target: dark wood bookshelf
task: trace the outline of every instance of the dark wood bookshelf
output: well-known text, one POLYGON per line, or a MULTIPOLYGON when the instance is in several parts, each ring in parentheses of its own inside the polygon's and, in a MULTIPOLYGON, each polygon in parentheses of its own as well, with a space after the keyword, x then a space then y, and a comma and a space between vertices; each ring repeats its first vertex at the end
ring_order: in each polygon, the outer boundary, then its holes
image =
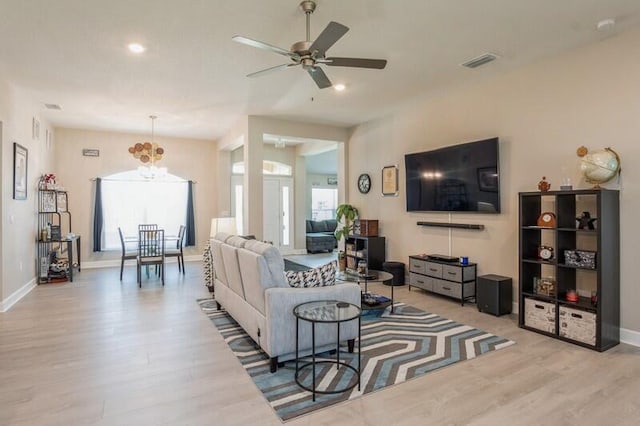
POLYGON ((598 351, 604 351, 618 344, 620 335, 620 220, 619 191, 606 189, 588 189, 584 190, 537 192, 520 192, 519 200, 519 327, 598 351), (565 250, 583 250, 596 252, 596 268, 590 268, 565 264, 565 250), (554 296, 536 294, 534 287, 534 279, 552 277, 555 281, 554 296), (576 219, 584 211, 590 211, 593 218, 597 218, 595 229, 578 229, 576 219), (557 227, 552 228, 536 226, 541 212, 551 211, 556 215, 557 227), (536 258, 538 248, 543 242, 554 247, 555 257, 551 262, 536 258), (567 290, 574 290, 582 294, 576 302, 566 301, 567 290), (530 312, 526 312, 525 301, 532 298, 538 306, 530 312), (590 297, 584 297, 592 290, 597 291, 597 305, 592 305, 590 297), (546 328, 549 324, 555 315, 555 332, 549 332, 546 328), (590 336, 572 334, 586 329, 594 333, 590 336), (590 271, 586 275, 581 271, 590 271))

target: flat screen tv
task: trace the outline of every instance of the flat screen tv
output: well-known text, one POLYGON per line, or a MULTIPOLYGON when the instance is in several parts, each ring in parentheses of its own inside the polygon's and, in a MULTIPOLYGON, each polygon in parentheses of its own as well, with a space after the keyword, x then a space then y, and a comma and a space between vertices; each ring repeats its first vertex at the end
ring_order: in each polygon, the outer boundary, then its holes
POLYGON ((435 150, 405 155, 407 211, 431 211, 500 213, 499 154, 499 138, 493 138, 484 140, 446 147, 435 150))

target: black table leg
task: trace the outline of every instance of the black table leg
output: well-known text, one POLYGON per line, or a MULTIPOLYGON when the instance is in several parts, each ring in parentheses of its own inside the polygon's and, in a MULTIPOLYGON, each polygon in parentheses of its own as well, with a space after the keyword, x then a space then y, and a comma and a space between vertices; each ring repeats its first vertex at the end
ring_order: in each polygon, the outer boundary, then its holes
POLYGON ((312 390, 313 388, 312 397, 312 401, 314 401, 315 403, 316 393, 316 368, 315 341, 315 322, 312 322, 312 390))
POLYGON ((296 365, 295 372, 296 370, 296 375, 298 374, 299 352, 299 319, 300 318, 296 317, 296 365))
POLYGON ((361 316, 362 315, 358 316, 358 391, 362 390, 361 389, 361 316))
POLYGON ((340 367, 339 361, 340 363, 340 348, 339 350, 340 342, 340 324, 338 321, 337 326, 337 336, 336 349, 337 363, 336 367, 338 371, 340 367))
POLYGON ((81 270, 81 243, 80 236, 77 236, 77 245, 76 243, 77 249, 77 254, 78 272, 82 271, 81 270))
POLYGON ((68 266, 69 274, 69 278, 70 282, 73 282, 73 241, 71 240, 67 240, 67 244, 68 260, 69 264, 68 266))
POLYGON ((394 313, 394 287, 395 287, 393 282, 392 280, 391 287, 391 313, 394 313))

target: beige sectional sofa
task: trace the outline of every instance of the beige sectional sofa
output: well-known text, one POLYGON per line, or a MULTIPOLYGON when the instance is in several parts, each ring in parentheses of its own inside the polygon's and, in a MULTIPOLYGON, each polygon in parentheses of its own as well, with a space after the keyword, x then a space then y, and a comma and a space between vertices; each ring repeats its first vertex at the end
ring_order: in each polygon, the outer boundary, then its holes
MULTIPOLYGON (((271 371, 276 372, 278 364, 295 357, 296 320, 293 314, 294 307, 301 303, 320 300, 333 300, 349 302, 360 306, 361 293, 359 285, 352 283, 340 283, 333 286, 305 288, 293 288, 288 285, 284 272, 284 261, 278 250, 272 245, 219 232, 211 241, 215 272, 215 301, 230 314, 256 343, 270 357, 271 371)), ((336 324, 316 324, 316 353, 336 348, 336 324)), ((308 355, 311 351, 311 324, 300 321, 300 355, 308 355)), ((349 341, 350 350, 358 333, 356 320, 340 325, 340 336, 349 341)))

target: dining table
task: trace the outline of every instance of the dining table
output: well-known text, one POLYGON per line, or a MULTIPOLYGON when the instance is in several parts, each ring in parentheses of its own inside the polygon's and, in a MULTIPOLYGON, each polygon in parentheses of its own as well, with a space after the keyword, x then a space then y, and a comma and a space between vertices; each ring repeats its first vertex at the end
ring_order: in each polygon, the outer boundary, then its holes
MULTIPOLYGON (((135 250, 138 251, 138 247, 139 237, 138 235, 125 235, 123 238, 125 245, 130 247, 135 244, 135 250)), ((174 242, 177 244, 178 239, 178 235, 165 235, 164 239, 164 243, 165 249, 169 243, 174 242)), ((149 276, 149 268, 147 265, 146 271, 147 279, 149 276)), ((160 228, 156 230, 161 230, 160 228)))

